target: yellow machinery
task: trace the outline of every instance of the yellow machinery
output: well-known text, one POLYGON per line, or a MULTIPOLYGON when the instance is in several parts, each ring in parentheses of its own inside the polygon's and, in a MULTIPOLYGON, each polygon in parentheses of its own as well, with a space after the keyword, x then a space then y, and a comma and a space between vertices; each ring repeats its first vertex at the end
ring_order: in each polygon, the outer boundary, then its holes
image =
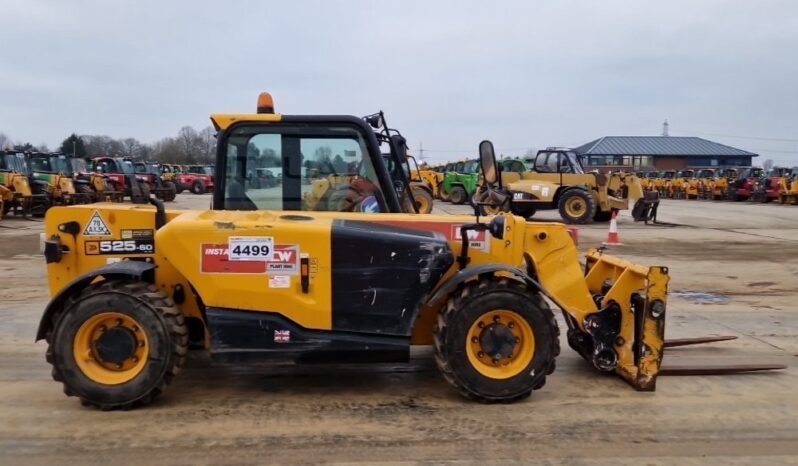
POLYGON ((690 169, 685 169, 677 172, 672 181, 671 193, 673 198, 679 199, 683 199, 687 198, 690 186, 689 182, 694 176, 694 170, 690 169))
POLYGON ((73 179, 73 175, 67 155, 59 154, 31 153, 26 155, 26 160, 33 179, 47 184, 47 189, 53 205, 65 205, 94 202, 94 196, 93 192, 79 191, 73 179))
POLYGON ((732 199, 733 195, 733 189, 730 184, 739 178, 739 170, 732 168, 724 169, 718 170, 712 182, 712 199, 717 200, 728 199, 732 199))
POLYGON ((430 214, 433 208, 433 201, 438 188, 436 174, 430 170, 420 170, 414 157, 407 155, 408 162, 409 178, 412 194, 417 206, 418 213, 425 214, 430 214))
MULTIPOLYGON (((52 300, 44 312, 36 338, 47 340, 46 358, 66 394, 103 409, 125 409, 149 403, 175 378, 191 344, 207 348, 214 359, 285 358, 299 362, 407 362, 411 345, 433 345, 438 366, 447 382, 467 398, 487 402, 510 402, 525 398, 544 385, 560 351, 558 326, 548 303, 563 311, 568 327, 568 343, 598 370, 616 373, 638 390, 654 390, 664 354, 668 274, 666 266, 644 267, 592 249, 581 265, 576 247, 564 224, 526 222, 523 218, 505 214, 487 218, 405 214, 400 199, 409 186, 386 169, 375 132, 362 120, 347 116, 308 117, 274 114, 272 99, 266 94, 259 99, 258 114, 212 115, 219 143, 213 211, 166 211, 158 199, 150 206, 109 204, 56 207, 47 215, 44 251, 52 300), (349 213, 300 210, 298 194, 303 184, 299 163, 306 148, 328 137, 341 146, 362 147, 360 179, 372 184, 370 209, 349 213), (260 192, 238 183, 254 159, 247 156, 247 148, 277 141, 283 148, 283 209, 261 210, 260 192)), ((497 178, 492 147, 485 141, 479 150, 489 186, 497 178)), ((386 135, 394 157, 404 159, 402 143, 386 135)))
POLYGON ((0 185, 0 220, 5 212, 5 206, 7 203, 10 205, 14 198, 13 192, 1 184, 0 185))
POLYGON ((30 215, 33 211, 35 202, 39 200, 42 196, 38 195, 34 195, 27 174, 28 173, 23 154, 12 151, 0 151, 0 186, 11 192, 11 198, 6 200, 3 205, 4 213, 11 213, 24 216, 30 215))
MULTIPOLYGON (((495 208, 484 208, 485 213, 495 213, 495 210, 506 211, 528 218, 538 210, 558 209, 561 217, 567 223, 589 223, 593 221, 609 221, 613 210, 630 209, 630 203, 638 208, 632 210, 636 220, 648 220, 651 212, 656 209, 657 200, 655 195, 645 196, 639 180, 635 175, 622 173, 612 174, 585 173, 584 169, 575 153, 569 150, 551 148, 538 152, 531 170, 523 172, 519 180, 500 184, 493 193, 502 197, 495 208)), ((477 195, 478 202, 485 203, 487 194, 483 188, 477 195)))
POLYGON ((780 184, 779 203, 785 204, 798 205, 798 167, 793 167, 791 170, 791 175, 782 177, 780 180, 780 184))
POLYGON ((704 168, 696 171, 694 179, 695 179, 695 194, 697 199, 712 199, 713 185, 715 177, 716 171, 715 169, 704 168))

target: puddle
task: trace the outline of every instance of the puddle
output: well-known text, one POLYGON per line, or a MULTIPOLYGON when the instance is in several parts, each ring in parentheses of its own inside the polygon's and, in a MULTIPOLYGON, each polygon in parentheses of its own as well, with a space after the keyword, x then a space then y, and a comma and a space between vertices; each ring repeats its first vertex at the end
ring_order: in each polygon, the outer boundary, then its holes
POLYGON ((731 300, 727 297, 722 295, 704 292, 686 291, 669 292, 669 294, 675 296, 680 297, 697 304, 728 304, 731 300))

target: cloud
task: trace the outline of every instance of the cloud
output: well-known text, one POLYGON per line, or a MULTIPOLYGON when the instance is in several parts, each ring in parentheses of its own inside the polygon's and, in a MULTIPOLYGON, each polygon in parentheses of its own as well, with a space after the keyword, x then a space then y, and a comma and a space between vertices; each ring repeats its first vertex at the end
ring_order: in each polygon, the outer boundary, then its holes
MULTIPOLYGON (((422 142, 436 161, 474 154, 480 139, 492 138, 500 152, 521 153, 523 148, 580 144, 603 135, 659 134, 662 119, 670 119, 672 134, 698 132, 790 138, 798 121, 798 62, 793 58, 798 42, 798 3, 791 1, 675 1, 663 2, 562 0, 554 2, 333 2, 311 1, 283 2, 131 2, 11 0, 4 8, 5 25, 0 31, 0 130, 17 140, 46 141, 52 148, 71 132, 132 136, 148 142, 175 133, 183 125, 206 126, 211 112, 253 111, 258 91, 271 90, 280 112, 366 114, 382 108, 415 148, 422 142)), ((786 163, 798 159, 798 155, 762 150, 798 151, 794 143, 712 138, 786 163)))

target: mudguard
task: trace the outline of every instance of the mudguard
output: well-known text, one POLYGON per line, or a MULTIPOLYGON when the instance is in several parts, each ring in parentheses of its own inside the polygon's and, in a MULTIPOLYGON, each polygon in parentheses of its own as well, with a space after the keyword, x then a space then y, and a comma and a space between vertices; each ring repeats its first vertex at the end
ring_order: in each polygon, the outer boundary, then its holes
POLYGON ((521 269, 510 266, 499 264, 487 264, 465 268, 437 288, 433 295, 429 298, 425 304, 431 305, 436 303, 453 291, 457 286, 474 277, 485 274, 492 274, 496 272, 507 272, 517 277, 531 287, 549 297, 549 295, 541 285, 534 279, 521 269))
POLYGON ((52 318, 56 312, 60 310, 67 299, 87 286, 100 276, 109 279, 129 278, 153 282, 155 265, 151 263, 142 261, 125 260, 107 265, 91 271, 77 278, 63 288, 50 302, 43 313, 36 336, 36 341, 44 339, 48 331, 54 323, 52 318))

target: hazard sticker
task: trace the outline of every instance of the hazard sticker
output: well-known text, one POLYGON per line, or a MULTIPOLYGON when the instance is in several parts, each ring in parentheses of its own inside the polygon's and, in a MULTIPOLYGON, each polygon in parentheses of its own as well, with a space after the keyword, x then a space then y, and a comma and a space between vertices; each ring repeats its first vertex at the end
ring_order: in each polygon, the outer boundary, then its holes
POLYGON ((299 245, 275 245, 272 254, 272 260, 247 261, 231 260, 229 256, 229 244, 220 243, 216 244, 201 244, 201 273, 254 274, 287 275, 299 275, 299 245))
POLYGON ((99 211, 95 211, 90 219, 83 232, 83 235, 88 236, 111 236, 111 232, 102 218, 99 211))

